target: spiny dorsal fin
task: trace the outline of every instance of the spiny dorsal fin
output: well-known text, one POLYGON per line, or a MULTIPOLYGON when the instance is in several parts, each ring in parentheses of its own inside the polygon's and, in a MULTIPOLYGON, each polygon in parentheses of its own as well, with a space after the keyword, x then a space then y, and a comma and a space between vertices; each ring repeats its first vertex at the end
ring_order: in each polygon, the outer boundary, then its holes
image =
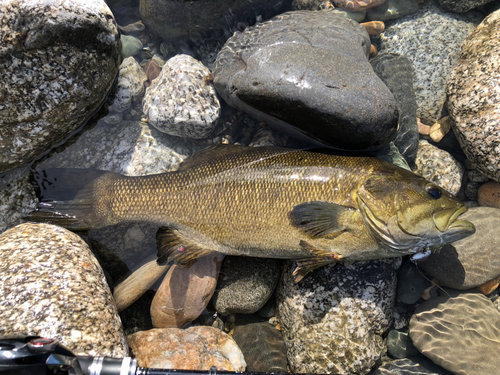
POLYGON ((175 264, 184 267, 188 267, 195 263, 198 258, 213 252, 215 250, 207 249, 201 244, 185 235, 182 231, 172 227, 168 227, 164 226, 159 228, 156 235, 157 245, 157 261, 158 265, 164 265, 175 264))
POLYGON ((337 236, 348 228, 346 225, 351 215, 355 213, 355 209, 329 202, 319 201, 313 201, 300 204, 294 207, 289 214, 289 218, 292 225, 300 230, 308 236, 314 238, 323 237, 329 235, 337 236))

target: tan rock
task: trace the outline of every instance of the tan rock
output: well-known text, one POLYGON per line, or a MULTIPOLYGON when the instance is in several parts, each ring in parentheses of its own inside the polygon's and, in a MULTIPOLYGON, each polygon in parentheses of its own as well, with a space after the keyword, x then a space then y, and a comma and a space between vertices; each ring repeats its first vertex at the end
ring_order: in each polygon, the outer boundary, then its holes
POLYGON ((440 142, 445 135, 450 131, 451 127, 451 121, 448 115, 434 124, 430 129, 429 135, 431 139, 435 142, 440 142))
POLYGON ((192 266, 188 268, 183 268, 175 265, 170 268, 155 295, 150 309, 153 326, 157 328, 181 327, 197 318, 203 311, 210 300, 215 290, 223 256, 221 253, 215 253, 201 258, 192 266))
POLYGON ((372 44, 370 48, 370 50, 369 57, 372 58, 376 57, 378 53, 378 52, 375 46, 372 44))
POLYGON ((374 36, 379 35, 385 30, 385 26, 384 22, 378 21, 372 21, 368 22, 360 23, 360 25, 364 27, 368 33, 369 35, 373 35, 374 36))
POLYGON ((373 8, 381 4, 385 3, 386 0, 334 0, 334 4, 339 7, 351 12, 361 12, 361 11, 373 8))
POLYGON ((417 118, 417 122, 419 134, 424 135, 429 135, 430 133, 431 126, 427 125, 422 123, 419 118, 417 118))
POLYGON ((489 207, 500 208, 500 182, 490 181, 480 186, 478 190, 478 202, 480 206, 485 206, 489 207))
POLYGON ((241 350, 230 336, 216 328, 203 326, 198 326, 184 330, 177 328, 154 329, 135 333, 126 337, 132 355, 137 358, 138 365, 142 367, 193 370, 209 370, 212 366, 216 366, 218 370, 235 371, 245 371, 246 365, 241 350))

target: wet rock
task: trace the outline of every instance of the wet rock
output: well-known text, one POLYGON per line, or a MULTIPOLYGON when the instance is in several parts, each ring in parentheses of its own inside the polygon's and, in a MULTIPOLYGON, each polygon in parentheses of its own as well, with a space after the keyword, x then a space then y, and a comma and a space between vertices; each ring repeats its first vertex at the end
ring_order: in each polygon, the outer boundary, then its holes
POLYGON ((414 71, 411 62, 407 57, 395 54, 387 54, 386 52, 369 61, 378 76, 386 85, 393 94, 397 104, 399 115, 399 129, 394 143, 398 148, 400 152, 408 163, 413 166, 417 154, 419 137, 416 114, 417 106, 413 84, 414 71))
POLYGON ((217 98, 211 79, 211 72, 198 61, 187 55, 177 55, 165 63, 158 78, 153 81, 151 86, 147 88, 143 103, 143 112, 148 118, 149 123, 162 132, 175 136, 199 139, 208 137, 213 131, 220 116, 220 104, 217 98))
POLYGON ((452 297, 442 296, 425 302, 418 307, 410 322, 410 335, 414 344, 420 352, 430 359, 436 364, 457 375, 480 374, 493 374, 498 372, 500 361, 500 313, 489 299, 481 294, 471 293, 463 293, 461 294, 453 294, 452 297))
POLYGON ((494 0, 439 0, 439 4, 444 8, 454 12, 462 13, 486 4, 494 0))
POLYGON ((288 137, 270 129, 259 129, 251 141, 250 146, 254 147, 273 146, 277 146, 286 147, 288 143, 288 137))
POLYGON ((352 263, 351 265, 331 265, 323 267, 308 274, 300 283, 296 284, 291 277, 291 263, 285 265, 282 278, 277 289, 278 314, 282 331, 286 344, 289 364, 293 372, 314 373, 367 373, 375 364, 386 349, 381 336, 390 325, 396 289, 396 278, 395 269, 399 264, 399 259, 352 263))
POLYGON ((142 36, 144 29, 145 31, 145 27, 142 21, 138 21, 133 23, 123 26, 118 25, 118 27, 123 34, 129 35, 142 36))
POLYGON ((215 255, 209 255, 198 259, 196 263, 188 268, 183 268, 175 265, 171 266, 156 293, 151 306, 151 313, 153 326, 158 328, 181 327, 193 321, 203 312, 214 293, 220 268, 222 261, 223 255, 219 253, 215 253, 215 255))
POLYGON ((261 309, 273 293, 280 276, 280 264, 278 260, 273 259, 242 257, 238 257, 230 256, 225 259, 217 285, 217 289, 214 294, 212 299, 212 303, 218 313, 223 315, 234 314, 251 314, 261 309))
POLYGON ((385 27, 384 23, 379 21, 369 21, 371 22, 367 22, 361 23, 361 27, 362 25, 368 33, 368 34, 372 36, 381 34, 384 31, 385 27))
POLYGON ((495 278, 500 275, 500 237, 498 231, 500 223, 500 209, 485 207, 473 207, 459 218, 473 222, 476 228, 476 233, 464 239, 445 245, 426 259, 419 262, 419 266, 428 274, 438 280, 438 284, 461 290, 473 288, 495 278))
POLYGON ((315 11, 320 10, 324 10, 333 9, 334 7, 331 0, 293 0, 292 3, 292 10, 311 10, 315 11))
POLYGON ((478 199, 478 192, 481 185, 481 183, 469 181, 466 185, 464 189, 464 191, 466 198, 473 201, 477 201, 478 199))
POLYGON ((478 192, 478 202, 480 206, 485 206, 489 207, 500 208, 500 183, 495 181, 491 181, 484 184, 479 187, 478 192))
POLYGON ((347 10, 340 8, 337 7, 330 12, 337 15, 338 15, 346 19, 349 19, 359 23, 364 21, 366 15, 366 11, 355 12, 351 12, 347 10))
POLYGON ((266 321, 262 323, 253 323, 235 327, 232 338, 236 341, 244 356, 247 365, 246 372, 252 372, 275 373, 287 373, 287 360, 285 343, 280 331, 266 321))
POLYGON ((118 112, 122 112, 130 108, 131 103, 143 96, 145 91, 144 84, 147 79, 145 72, 144 71, 133 57, 129 57, 124 60, 120 66, 117 87, 117 91, 113 103, 109 108, 110 111, 118 112))
POLYGON ((415 347, 412 342, 407 332, 400 331, 393 329, 389 331, 387 338, 387 348, 388 352, 392 357, 400 359, 410 357, 419 354, 419 351, 415 347))
POLYGON ((427 281, 425 277, 410 260, 402 263, 402 266, 397 270, 398 279, 397 296, 400 301, 406 304, 413 304, 419 301, 421 294, 427 286, 427 281))
POLYGON ((139 39, 129 35, 121 35, 120 39, 122 48, 121 49, 121 55, 123 60, 136 55, 142 50, 143 46, 142 42, 139 39))
POLYGON ((212 366, 216 366, 218 370, 235 371, 245 371, 246 364, 240 349, 232 338, 223 332, 213 327, 197 326, 185 330, 174 328, 155 329, 135 333, 126 337, 131 351, 138 361, 138 366, 153 368, 166 368, 183 370, 209 370, 212 366))
POLYGON ((59 0, 51 0, 40 4, 36 2, 7 0, 2 2, 2 10, 0 14, 0 70, 2 74, 0 81, 0 126, 2 130, 0 137, 0 172, 8 170, 27 163, 64 139, 67 135, 81 126, 99 107, 113 83, 118 72, 120 58, 118 30, 112 14, 103 0, 78 0, 70 2, 59 0))
POLYGON ((153 60, 150 60, 145 66, 144 70, 147 77, 148 83, 148 87, 150 86, 153 80, 159 76, 161 72, 161 68, 157 62, 153 60))
POLYGON ((490 179, 479 171, 475 169, 471 169, 467 171, 467 176, 469 180, 469 181, 476 182, 486 182, 490 179))
POLYGON ((496 127, 500 118, 500 109, 498 105, 500 94, 500 78, 498 74, 500 63, 498 57, 500 53, 500 11, 496 11, 484 19, 474 32, 469 35, 463 43, 460 57, 455 66, 448 82, 447 91, 449 103, 449 110, 453 129, 468 159, 484 174, 494 180, 500 181, 500 134, 496 127))
POLYGON ((120 358, 128 354, 121 322, 103 272, 86 243, 77 235, 58 226, 45 224, 21 224, 0 235, 0 286, 3 292, 0 304, 0 335, 37 335, 56 339, 76 355, 104 356, 120 358))
POLYGON ((388 0, 380 5, 374 8, 368 9, 366 17, 368 20, 385 21, 398 18, 415 13, 419 9, 418 2, 411 0, 388 0))
POLYGON ((373 375, 453 375, 453 374, 434 364, 433 362, 422 356, 414 356, 410 358, 400 359, 385 363, 374 372, 373 375))
POLYGON ((407 57, 412 63, 415 70, 414 87, 418 106, 417 115, 425 124, 431 125, 441 118, 446 100, 446 84, 460 53, 461 43, 469 33, 473 31, 482 18, 480 13, 472 12, 464 14, 455 13, 444 10, 438 5, 436 0, 428 0, 424 6, 415 13, 392 21, 387 23, 385 32, 381 34, 380 40, 381 44, 381 52, 398 53, 407 57))
POLYGON ((432 140, 432 141, 437 143, 441 141, 444 137, 451 129, 451 121, 449 117, 450 116, 445 116, 433 125, 432 126, 429 132, 429 135, 432 140))
POLYGON ((351 12, 358 12, 372 8, 373 8, 385 2, 387 0, 333 0, 334 4, 339 7, 351 12))
POLYGON ((370 39, 364 28, 355 22, 341 17, 331 12, 294 11, 286 13, 234 34, 219 53, 213 67, 214 81, 218 93, 232 106, 255 116, 267 124, 291 136, 304 139, 304 133, 316 142, 344 149, 368 149, 379 148, 387 144, 395 137, 397 124, 397 109, 393 95, 372 71, 367 58, 370 50, 370 39))
POLYGON ((464 172, 464 167, 448 153, 430 144, 424 140, 420 140, 415 165, 413 171, 430 181, 435 183, 452 194, 456 195, 459 191, 461 187, 462 179, 464 172))

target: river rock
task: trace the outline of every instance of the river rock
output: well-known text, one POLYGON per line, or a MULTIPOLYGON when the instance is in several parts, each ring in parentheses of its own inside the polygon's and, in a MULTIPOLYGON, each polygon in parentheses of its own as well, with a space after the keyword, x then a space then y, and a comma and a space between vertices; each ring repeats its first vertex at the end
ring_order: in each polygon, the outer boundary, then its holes
POLYGON ((407 57, 395 54, 386 54, 377 55, 379 56, 369 61, 378 76, 386 85, 395 97, 399 113, 399 129, 394 143, 409 165, 413 166, 417 153, 419 142, 419 135, 416 114, 417 106, 413 84, 414 71, 411 62, 407 57))
POLYGON ((109 108, 109 111, 122 112, 130 108, 131 103, 143 96, 145 91, 144 84, 148 79, 144 71, 133 57, 129 57, 124 59, 120 66, 117 87, 117 91, 113 103, 109 108))
POLYGON ((181 327, 193 321, 203 312, 210 300, 216 288, 218 275, 222 261, 223 255, 219 253, 199 258, 195 264, 188 268, 172 265, 168 271, 156 293, 151 305, 151 314, 153 326, 157 328, 181 327))
POLYGON ((417 303, 427 285, 427 279, 417 267, 415 264, 410 261, 405 261, 397 271, 398 279, 397 296, 400 301, 406 304, 412 304, 417 303))
POLYGON ((26 223, 15 227, 3 233, 0 237, 0 285, 3 294, 0 303, 0 335, 37 335, 56 339, 76 355, 101 356, 120 358, 128 354, 119 316, 103 272, 86 243, 76 234, 55 225, 26 223))
POLYGON ((367 59, 370 49, 370 39, 365 29, 357 23, 327 11, 295 11, 288 12, 234 34, 219 53, 213 67, 214 81, 217 91, 231 106, 249 113, 286 134, 304 139, 304 134, 318 143, 344 149, 368 149, 379 148, 389 143, 396 136, 397 120, 397 108, 393 95, 374 73, 367 59))
POLYGON ((399 331, 395 329, 391 329, 387 336, 387 348, 388 352, 392 357, 400 359, 410 357, 419 354, 419 351, 415 347, 412 342, 407 332, 399 331))
POLYGON ((321 10, 327 10, 335 8, 332 2, 332 0, 293 0, 291 6, 292 10, 310 10, 314 11, 321 10))
POLYGON ((459 191, 461 187, 464 168, 460 163, 447 152, 430 144, 425 140, 420 140, 417 154, 413 171, 430 181, 435 183, 452 194, 456 195, 459 191))
POLYGON ((211 73, 202 63, 187 55, 176 55, 165 63, 160 74, 147 89, 143 102, 143 112, 148 118, 149 123, 162 132, 175 136, 199 139, 208 137, 213 131, 220 116, 220 105, 211 80, 211 73))
POLYGON ((470 161, 476 165, 477 169, 492 179, 500 181, 500 131, 497 126, 500 119, 500 108, 498 104, 500 97, 500 77, 498 73, 500 66, 500 15, 500 11, 496 11, 484 19, 474 32, 469 35, 462 45, 462 51, 449 80, 447 90, 449 101, 449 110, 453 128, 462 148, 470 161))
POLYGON ((410 322, 410 335, 414 344, 419 350, 423 354, 435 363, 456 375, 485 374, 496 374, 500 365, 500 313, 489 299, 478 293, 452 293, 451 297, 444 295, 422 303, 417 309, 410 322))
POLYGON ((136 55, 142 50, 143 46, 142 42, 137 38, 129 35, 121 35, 121 38, 120 36, 122 46, 121 51, 121 55, 123 60, 136 55))
POLYGON ((415 70, 414 86, 418 108, 417 115, 425 124, 432 125, 442 117, 446 100, 446 84, 460 53, 461 44, 467 35, 472 32, 482 19, 481 13, 473 12, 461 14, 446 11, 437 4, 437 0, 428 0, 423 7, 413 14, 386 23, 386 31, 380 37, 381 47, 380 52, 398 53, 407 57, 412 63, 415 70))
POLYGON ((385 2, 387 0, 333 0, 334 4, 339 7, 351 12, 358 12, 372 8, 373 8, 385 2))
POLYGON ((500 235, 498 231, 500 224, 500 209, 487 207, 472 207, 459 218, 473 222, 477 230, 473 235, 443 246, 439 251, 435 251, 431 256, 419 262, 419 266, 428 274, 438 280, 438 284, 461 290, 473 288, 500 276, 500 235))
POLYGON ((273 259, 229 256, 225 259, 217 285, 217 289, 212 298, 212 303, 217 312, 223 315, 234 314, 251 314, 262 308, 272 295, 279 279, 280 275, 280 264, 278 260, 273 259))
POLYGON ((349 373, 364 374, 370 371, 385 350, 384 340, 381 336, 390 326, 396 288, 396 278, 395 269, 401 264, 399 259, 385 260, 353 263, 349 265, 329 265, 313 271, 296 285, 291 276, 291 262, 286 263, 277 291, 278 314, 287 349, 288 360, 292 371, 304 373, 349 373))
POLYGON ((252 323, 244 325, 236 326, 232 337, 236 341, 244 356, 247 365, 246 372, 275 373, 287 373, 287 364, 286 347, 281 332, 272 325, 266 322, 260 323, 252 323))
POLYGON ((132 353, 137 359, 140 367, 188 370, 199 370, 208 371, 212 366, 216 366, 217 370, 236 371, 245 371, 246 364, 240 349, 232 338, 223 332, 216 328, 204 326, 196 326, 184 330, 177 328, 154 329, 147 331, 143 331, 127 336, 127 341, 132 353))
POLYGON ((500 183, 495 181, 491 181, 484 184, 479 187, 478 192, 478 202, 480 206, 485 206, 497 208, 500 208, 500 183))
POLYGON ((494 0, 439 0, 439 4, 444 8, 454 12, 462 13, 486 4, 494 0))
POLYGON ((120 60, 120 46, 118 30, 112 14, 103 0, 77 0, 69 2, 62 0, 49 0, 42 3, 27 1, 2 0, 0 16, 0 70, 2 74, 0 80, 0 126, 2 130, 0 137, 0 172, 11 169, 29 162, 62 140, 70 133, 80 127, 100 106, 116 77, 120 60))
POLYGON ((418 2, 411 0, 388 0, 380 5, 367 11, 366 18, 369 20, 385 21, 398 18, 415 13, 419 9, 418 2))
POLYGON ((410 358, 398 359, 384 364, 375 371, 374 371, 373 375, 454 375, 451 373, 436 365, 425 357, 420 355, 421 356, 414 356, 410 358))

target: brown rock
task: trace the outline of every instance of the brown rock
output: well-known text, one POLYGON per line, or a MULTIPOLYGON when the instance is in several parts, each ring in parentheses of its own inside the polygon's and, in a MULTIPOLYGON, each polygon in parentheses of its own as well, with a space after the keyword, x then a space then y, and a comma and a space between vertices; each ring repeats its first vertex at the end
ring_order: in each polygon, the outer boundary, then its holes
POLYGON ((431 126, 427 125, 422 123, 419 118, 417 118, 417 122, 419 134, 424 135, 429 135, 430 133, 431 126))
POLYGON ((334 0, 334 4, 339 7, 351 12, 358 12, 369 9, 373 8, 381 4, 385 3, 386 0, 334 0))
POLYGON ((385 26, 384 22, 378 21, 372 21, 368 22, 360 23, 360 25, 364 27, 368 33, 369 35, 373 35, 374 36, 379 35, 385 30, 385 26))
POLYGON ((484 295, 488 295, 497 289, 500 284, 500 276, 496 278, 492 280, 491 280, 484 284, 477 287, 477 289, 483 293, 484 295))
POLYGON ((161 72, 161 67, 153 60, 152 60, 147 63, 146 64, 144 68, 149 84, 156 78, 158 77, 161 72))
POLYGON ((490 181, 480 186, 478 190, 478 202, 480 206, 485 206, 489 207, 500 208, 500 182, 490 181))
POLYGON ((430 129, 429 135, 431 139, 435 142, 440 142, 445 135, 450 131, 451 127, 451 121, 448 115, 434 124, 430 129))
POLYGON ((372 58, 376 57, 378 53, 378 52, 375 46, 372 44, 370 48, 370 50, 369 57, 372 58))
POLYGON ((212 366, 216 366, 218 370, 237 371, 245 371, 246 365, 242 353, 232 338, 216 328, 204 326, 197 326, 184 330, 176 328, 158 329, 138 332, 128 336, 127 341, 132 355, 137 358, 139 367, 162 368, 193 370, 209 370, 212 366))
POLYGON ((158 328, 177 327, 181 327, 197 318, 203 311, 210 300, 215 289, 223 255, 219 253, 215 253, 201 258, 192 266, 188 268, 184 268, 173 265, 167 273, 154 297, 150 310, 153 326, 158 328))

